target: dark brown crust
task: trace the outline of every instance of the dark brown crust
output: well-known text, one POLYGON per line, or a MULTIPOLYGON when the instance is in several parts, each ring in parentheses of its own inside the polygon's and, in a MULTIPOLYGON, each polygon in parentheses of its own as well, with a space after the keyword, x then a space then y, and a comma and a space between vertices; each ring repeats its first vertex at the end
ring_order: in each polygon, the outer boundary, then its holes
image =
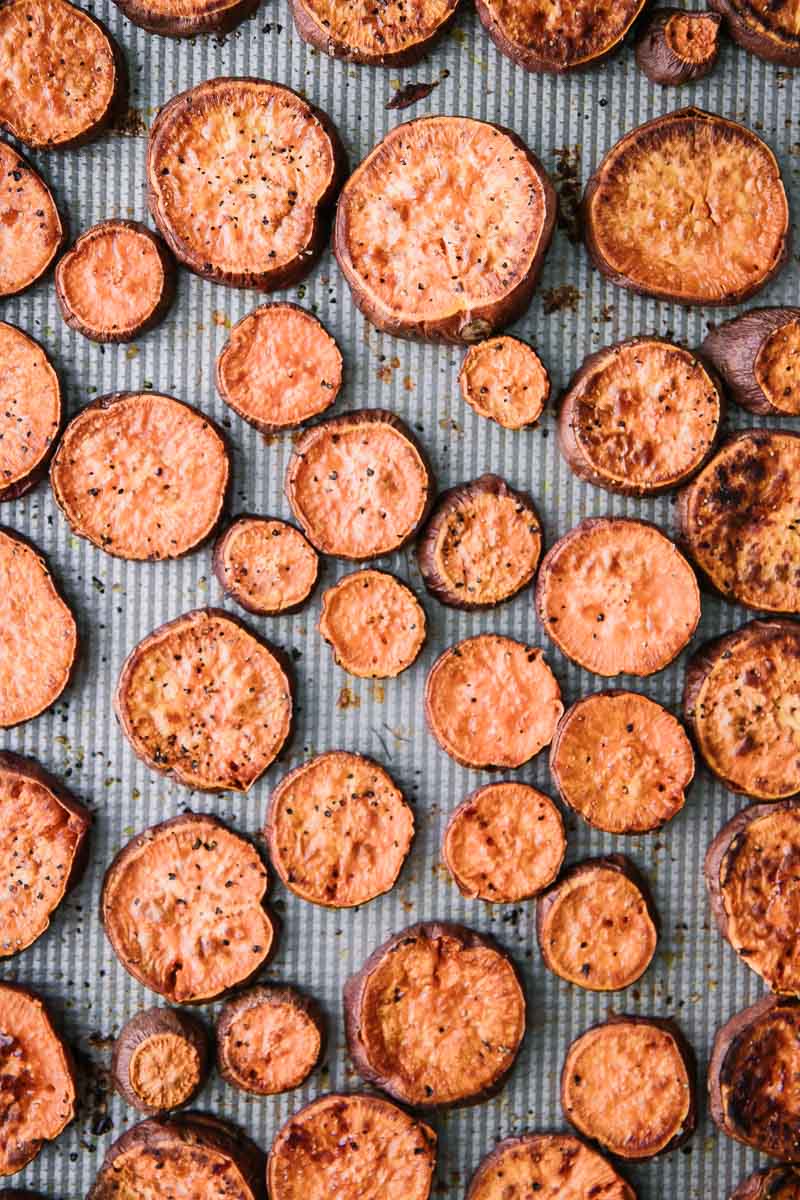
POLYGON ((769 62, 790 67, 800 66, 800 36, 795 35, 792 39, 783 40, 786 36, 773 33, 757 18, 748 19, 747 12, 749 6, 746 0, 736 3, 731 0, 708 0, 709 6, 725 18, 727 31, 734 42, 751 53, 769 62))
POLYGON ((258 10, 260 0, 222 0, 217 10, 195 18, 153 12, 147 0, 113 0, 126 17, 135 24, 151 33, 178 38, 187 38, 206 33, 223 34, 229 32, 258 10))
MULTIPOLYGON (((569 72, 586 70, 605 60, 619 49, 620 45, 638 18, 647 0, 641 0, 626 27, 608 47, 588 58, 573 62, 566 59, 562 62, 547 56, 544 47, 539 51, 530 44, 522 45, 510 39, 494 18, 485 0, 476 0, 476 8, 481 21, 500 52, 526 70, 561 75, 569 72)), ((524 8, 524 0, 519 0, 520 6, 524 8)))
POLYGON ((233 1024, 241 1013, 264 1004, 287 1006, 303 1013, 316 1028, 320 1039, 319 1051, 314 1062, 309 1065, 304 1080, 317 1067, 322 1060, 326 1047, 326 1027, 322 1010, 314 998, 289 986, 257 986, 232 996, 223 1006, 217 1020, 216 1031, 217 1053, 216 1061, 219 1074, 227 1084, 245 1093, 258 1095, 267 1094, 248 1086, 241 1078, 226 1054, 226 1047, 233 1024))
MULTIPOLYGON (((230 579, 226 576, 224 562, 227 540, 234 534, 239 523, 254 520, 279 521, 296 530, 297 534, 308 541, 303 532, 281 518, 247 513, 239 513, 224 532, 216 539, 212 559, 212 566, 217 579, 225 594, 247 611, 255 615, 265 615, 274 611, 282 615, 291 614, 301 610, 313 594, 319 581, 319 556, 313 581, 307 593, 297 604, 277 610, 267 610, 253 604, 242 590, 232 585, 230 579)), ((309 548, 314 550, 309 541, 309 548)))
POLYGON ((303 40, 330 56, 365 65, 403 67, 415 64, 427 53, 454 21, 460 0, 450 0, 451 7, 448 16, 430 33, 405 50, 374 54, 359 48, 351 46, 334 37, 314 17, 302 0, 289 0, 295 28, 303 40))
POLYGON ((790 1165, 785 1165, 756 1171, 741 1182, 730 1196, 728 1200, 777 1200, 784 1186, 791 1184, 800 1191, 800 1171, 790 1165))
POLYGON ((704 11, 694 12, 676 8, 660 8, 652 11, 648 23, 636 45, 635 56, 638 67, 652 82, 669 86, 675 86, 701 79, 710 73, 715 65, 719 50, 719 29, 722 18, 717 14, 704 11), (691 23, 698 22, 709 22, 716 26, 716 34, 710 55, 700 62, 681 57, 669 43, 666 32, 668 21, 677 15, 691 23))
POLYGON ((59 225, 59 237, 53 245, 51 256, 42 271, 22 286, 13 291, 5 292, 0 292, 0 299, 5 299, 12 296, 18 296, 24 293, 49 274, 61 250, 66 242, 68 234, 68 227, 66 213, 57 203, 50 186, 40 172, 33 165, 17 148, 6 141, 2 141, 2 145, 18 159, 17 167, 30 173, 38 181, 50 200, 59 225))
POLYGON ((198 1018, 188 1013, 166 1008, 154 1007, 140 1011, 124 1025, 114 1044, 111 1067, 112 1082, 119 1095, 129 1104, 147 1116, 155 1116, 167 1110, 147 1105, 135 1091, 130 1078, 131 1059, 138 1047, 152 1037, 164 1034, 185 1040, 197 1052, 200 1065, 196 1085, 180 1104, 188 1103, 204 1083, 208 1062, 208 1038, 204 1027, 198 1018))
MULTIPOLYGON (((554 1137, 560 1140, 568 1140, 573 1143, 584 1147, 593 1154, 598 1153, 585 1142, 572 1134, 554 1134, 528 1133, 509 1137, 497 1142, 493 1149, 483 1158, 473 1173, 464 1200, 473 1200, 480 1195, 480 1186, 485 1175, 492 1171, 496 1166, 500 1167, 507 1152, 517 1149, 523 1150, 529 1145, 535 1148, 541 1141, 554 1137)), ((625 1200, 636 1200, 633 1191, 619 1175, 618 1179, 625 1187, 625 1200)), ((592 1191, 586 1193, 585 1200, 592 1200, 592 1191)), ((611 1171, 612 1166, 607 1160, 603 1159, 611 1171)), ((558 1183, 554 1179, 553 1186, 557 1189, 558 1183)), ((516 1194, 511 1200, 516 1200, 516 1194)), ((597 1200, 603 1200, 600 1195, 597 1200)), ((524 1200, 520 1195, 519 1200, 524 1200)))
POLYGON ((773 405, 757 382, 754 372, 755 361, 762 346, 770 334, 789 322, 800 321, 800 308, 784 307, 754 308, 711 329, 702 343, 702 354, 713 364, 723 381, 728 395, 737 404, 748 411, 761 415, 773 415, 788 418, 793 415, 773 405))
POLYGON ((43 345, 27 332, 8 322, 0 322, 0 324, 7 324, 25 337, 44 354, 54 378, 59 397, 59 425, 54 434, 45 454, 26 476, 5 487, 0 487, 0 502, 13 501, 28 493, 47 475, 48 465, 57 446, 64 422, 64 408, 59 377, 43 345))

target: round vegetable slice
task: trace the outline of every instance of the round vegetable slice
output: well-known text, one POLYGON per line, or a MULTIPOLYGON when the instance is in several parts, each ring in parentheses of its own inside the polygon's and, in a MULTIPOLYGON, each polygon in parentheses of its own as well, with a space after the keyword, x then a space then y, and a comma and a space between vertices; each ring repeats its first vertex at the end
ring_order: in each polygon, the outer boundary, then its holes
POLYGON ((336 257, 361 311, 376 327, 397 335, 458 342, 476 342, 517 318, 528 306, 552 235, 556 212, 555 192, 538 160, 516 135, 498 126, 463 117, 425 117, 397 126, 377 145, 346 182, 338 204, 334 243, 336 257))
POLYGON ((443 749, 462 765, 477 768, 515 768, 530 760, 551 741, 563 710, 559 685, 544 658, 542 650, 499 635, 484 634, 461 641, 444 652, 435 662, 428 676, 425 693, 425 713, 430 730, 443 749))
POLYGON ((454 1106, 480 1102, 499 1091, 514 1062, 525 1032, 525 998, 517 973, 509 957, 491 938, 450 923, 425 923, 407 928, 379 947, 344 987, 344 1005, 348 1048, 358 1074, 399 1100, 415 1107, 454 1106))
POLYGON ((414 815, 388 773, 373 761, 361 755, 340 751, 329 751, 299 766, 286 775, 271 794, 265 832, 273 866, 289 889, 309 902, 333 908, 350 907, 363 904, 392 889, 411 846, 414 830, 414 815))
POLYGON ((475 1172, 466 1194, 466 1200, 526 1200, 533 1193, 549 1199, 572 1200, 637 1200, 633 1190, 603 1157, 571 1135, 525 1134, 500 1141, 483 1160, 475 1172))
POLYGON ((300 531, 290 524, 278 519, 243 516, 234 521, 216 543, 213 560, 216 576, 226 593, 247 611, 262 615, 275 615, 300 609, 316 587, 319 565, 318 555, 300 531))
POLYGON ((645 75, 655 83, 674 86, 702 79, 712 71, 718 56, 721 18, 717 13, 703 11, 691 12, 676 8, 660 8, 653 11, 646 27, 636 46, 636 62, 645 75))
POLYGON ((217 1064, 220 1075, 226 1082, 242 1091, 258 1095, 271 1095, 285 1092, 300 1086, 319 1062, 324 1044, 324 1027, 321 1012, 313 1000, 291 988, 260 986, 248 990, 224 1004, 217 1025, 217 1064))
POLYGON ((718 371, 731 398, 742 407, 760 415, 800 416, 800 308, 763 308, 752 310, 711 329, 703 342, 702 351, 718 371))
POLYGON ((333 200, 343 168, 343 154, 337 133, 327 117, 287 87, 255 78, 218 78, 200 84, 177 96, 162 108, 150 131, 147 162, 150 210, 162 234, 179 261, 195 273, 219 283, 268 291, 289 286, 305 276, 322 250, 325 239, 325 211, 333 200))
POLYGON ((785 4, 776 5, 767 0, 708 0, 710 7, 721 14, 726 20, 726 28, 732 39, 746 50, 767 61, 786 66, 800 66, 800 31, 798 27, 798 12, 796 3, 792 0, 785 4))
POLYGON ((397 676, 415 661, 424 643, 426 634, 426 620, 424 611, 411 590, 393 575, 375 570, 362 570, 346 576, 324 593, 319 624, 320 635, 333 647, 336 663, 354 676, 368 678, 391 678, 397 676))
POLYGON ((389 553, 404 545, 414 534, 427 513, 433 484, 422 449, 409 429, 393 414, 383 409, 360 410, 324 421, 307 430, 297 441, 286 472, 285 492, 293 511, 312 544, 323 553, 360 561, 389 553))
POLYGON ((581 0, 568 4, 553 4, 545 0, 477 0, 476 6, 481 20, 500 51, 527 70, 561 74, 576 69, 584 69, 604 59, 618 47, 644 6, 645 0, 626 0, 616 3, 611 0, 581 0))
POLYGON ((460 388, 464 399, 479 415, 493 420, 502 427, 515 430, 534 425, 542 413, 550 395, 550 377, 536 351, 529 345, 509 335, 502 335, 479 342, 469 348, 465 356, 459 375, 460 388))
POLYGON ((203 1084, 207 1070, 208 1048, 205 1030, 200 1021, 188 1014, 165 1008, 154 1007, 141 1011, 125 1024, 115 1042, 112 1059, 112 1079, 116 1090, 129 1104, 150 1117, 164 1113, 188 1103, 203 1084))
POLYGON ((33 546, 17 535, 0 528, 0 709, 0 727, 6 728, 36 717, 56 701, 69 681, 77 652, 77 627, 72 613, 56 588, 44 560, 33 546))
POLYGON ((200 608, 158 628, 132 650, 122 667, 115 696, 115 709, 121 725, 136 754, 153 769, 170 774, 187 786, 198 789, 247 791, 280 752, 289 735, 292 716, 292 693, 290 679, 275 652, 222 610, 200 608))
POLYGON ((436 1163, 436 1134, 429 1126, 384 1099, 364 1094, 321 1096, 293 1115, 276 1134, 268 1159, 267 1180, 270 1200, 324 1200, 335 1195, 338 1200, 378 1200, 389 1196, 404 1200, 429 1200, 436 1163))
POLYGON ((53 448, 61 422, 62 405, 59 380, 45 352, 39 344, 15 326, 0 321, 0 501, 14 500, 32 488, 41 477, 53 448))
POLYGON ((607 690, 581 698, 566 711, 557 728, 550 750, 550 770, 563 801, 594 827, 615 834, 639 834, 658 830, 684 807, 686 790, 694 777, 695 763, 691 744, 680 722, 662 706, 645 696, 622 690, 607 690))
POLYGON ((637 338, 608 347, 587 357, 562 397, 559 419, 559 443, 564 458, 578 477, 614 493, 638 496, 652 495, 679 485, 698 471, 712 452, 724 406, 720 388, 708 369, 688 350, 659 338, 637 338))
POLYGON ((118 853, 105 874, 101 902, 101 915, 107 936, 122 965, 140 983, 174 1003, 205 1003, 248 981, 268 960, 276 935, 275 922, 263 904, 268 882, 266 869, 254 847, 214 817, 187 813, 155 825, 136 836, 118 853))
POLYGON ((55 1029, 43 1000, 34 992, 20 986, 2 983, 0 987, 0 1070, 4 1100, 2 1128, 0 1132, 0 1177, 17 1173, 37 1156, 46 1141, 54 1140, 74 1118, 76 1110, 76 1090, 74 1066, 68 1048, 55 1029))
POLYGON ((225 440, 205 415, 172 397, 150 392, 125 392, 98 398, 79 412, 66 427, 49 471, 54 496, 74 532, 116 557, 134 560, 158 560, 178 557, 195 548, 212 533, 220 518, 229 482, 230 466, 225 440))
POLYGON ((494 606, 516 594, 531 581, 538 565, 542 544, 541 524, 532 499, 528 494, 514 490, 498 475, 485 474, 473 482, 451 488, 439 497, 417 545, 417 560, 427 589, 441 602, 458 608, 471 609, 494 606))
POLYGON ((652 1157, 680 1147, 693 1134, 696 1122, 695 1071, 694 1054, 673 1020, 622 1015, 595 1026, 571 1043, 561 1075, 561 1103, 565 1116, 576 1129, 618 1157, 632 1160, 652 1157))
POLYGON ((584 222, 587 248, 596 267, 617 285, 648 295, 685 304, 730 305, 742 302, 765 286, 786 263, 789 245, 789 213, 787 197, 776 158, 768 146, 747 127, 696 108, 687 108, 658 117, 628 133, 611 149, 589 181, 584 197, 584 222))
POLYGON ((363 64, 404 66, 413 64, 421 58, 454 17, 459 0, 413 0, 410 4, 403 0, 386 0, 377 7, 372 0, 292 0, 291 6, 296 28, 303 39, 329 55, 363 64))
POLYGON ((587 518, 553 545, 542 563, 537 584, 536 603, 540 618, 551 639, 570 659, 599 675, 612 676, 622 672, 645 677, 663 669, 684 649, 696 629, 700 615, 700 592, 693 571, 675 545, 653 525, 632 518, 587 518))
POLYGON ((569 982, 588 990, 607 992, 625 989, 642 976, 652 961, 658 941, 658 917, 647 885, 634 864, 623 855, 611 855, 601 858, 589 859, 572 867, 549 891, 539 898, 537 906, 537 934, 543 961, 549 970, 569 982))
POLYGON ((6 142, 0 141, 0 297, 16 295, 35 283, 50 267, 64 241, 64 227, 50 190, 34 168, 6 142))
POLYGON ((327 410, 335 401, 342 384, 342 357, 336 342, 315 317, 295 304, 275 302, 263 305, 248 314, 233 327, 228 341, 218 357, 216 369, 217 387, 226 402, 240 416, 262 432, 269 433, 295 427, 327 410))
POLYGON ((800 1200, 800 1170, 788 1165, 784 1165, 755 1172, 740 1183, 731 1195, 729 1200, 800 1200))
POLYGON ((30 947, 48 928, 50 918, 69 890, 78 882, 86 862, 86 840, 91 823, 90 812, 33 759, 5 751, 0 754, 0 870, 4 882, 0 895, 0 960, 30 947))

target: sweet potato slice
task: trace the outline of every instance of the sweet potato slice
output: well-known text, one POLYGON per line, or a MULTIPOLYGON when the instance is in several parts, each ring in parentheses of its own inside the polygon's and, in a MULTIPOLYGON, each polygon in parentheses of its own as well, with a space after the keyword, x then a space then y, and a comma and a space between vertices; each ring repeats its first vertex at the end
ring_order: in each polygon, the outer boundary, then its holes
POLYGON ((559 418, 559 443, 564 458, 579 478, 614 493, 637 496, 653 495, 683 483, 700 469, 713 450, 724 406, 722 394, 715 378, 693 353, 664 339, 642 337, 612 345, 587 357, 562 396, 559 418))
POLYGON ((537 903, 537 934, 543 961, 549 970, 569 982, 588 990, 606 992, 623 990, 644 975, 655 953, 658 937, 658 917, 647 885, 633 863, 623 855, 616 855, 586 860, 572 867, 537 903))
POLYGON ((50 267, 63 243, 65 235, 61 217, 48 187, 32 166, 6 142, 0 141, 0 297, 16 295, 35 283, 50 267))
POLYGON ((800 416, 800 308, 755 308, 711 329, 703 342, 702 351, 722 377, 728 395, 743 408, 760 415, 800 416))
POLYGON ((476 342, 517 318, 528 306, 553 232, 556 212, 555 192, 537 158, 516 135, 501 127, 464 117, 424 117, 395 127, 373 150, 350 177, 342 191, 337 210, 334 244, 337 259, 359 308, 374 325, 395 335, 458 342, 476 342))
POLYGON ((663 669, 684 649, 696 629, 700 615, 700 595, 694 572, 673 543, 653 525, 632 518, 587 518, 553 545, 541 565, 535 597, 539 616, 549 636, 569 658, 597 674, 610 677, 621 672, 645 677, 663 669))
POLYGON ((584 69, 604 59, 618 47, 644 6, 645 0, 577 0, 554 4, 547 0, 477 0, 476 6, 481 20, 500 51, 527 70, 560 74, 577 69, 584 69))
POLYGON ((754 1172, 740 1183, 728 1200, 800 1200, 800 1171, 790 1165, 784 1165, 754 1172))
POLYGON ((158 560, 178 557, 197 547, 213 532, 222 512, 229 482, 230 466, 225 440, 205 415, 172 397, 150 392, 127 392, 101 397, 82 409, 66 427, 49 470, 53 494, 74 532, 113 556, 134 560, 158 560))
POLYGON ((254 847, 215 818, 188 812, 151 827, 132 839, 116 856, 105 874, 101 903, 101 917, 111 945, 126 970, 142 984, 174 1003, 204 1003, 251 979, 270 956, 276 933, 275 922, 262 903, 267 889, 267 871, 254 847))
POLYGON ((426 635, 426 620, 424 611, 413 593, 404 583, 387 573, 374 570, 362 570, 346 576, 324 592, 318 630, 333 649, 336 663, 354 676, 368 678, 394 678, 413 664, 423 646, 426 635))
POLYGON ((466 1200, 528 1200, 532 1193, 550 1200, 624 1200, 637 1200, 633 1190, 603 1157, 576 1138, 568 1135, 538 1134, 525 1134, 500 1141, 483 1160, 474 1174, 466 1194, 466 1200))
POLYGON ((127 18, 140 27, 152 33, 181 38, 207 33, 225 34, 248 17, 258 8, 259 0, 113 0, 127 18))
POLYGON ((300 531, 288 523, 278 519, 243 516, 234 521, 216 543, 213 560, 216 576, 226 593, 247 611, 261 615, 273 615, 295 611, 305 603, 316 586, 319 567, 318 555, 300 531))
POLYGON ((383 1200, 389 1196, 404 1200, 430 1200, 436 1161, 436 1134, 429 1126, 384 1099, 364 1094, 324 1095, 294 1114, 277 1133, 269 1155, 267 1177, 270 1200, 323 1200, 335 1196, 337 1200, 383 1200))
POLYGON ((712 71, 718 57, 721 17, 716 13, 703 11, 691 12, 676 8, 660 8, 654 10, 636 46, 636 61, 639 68, 654 83, 675 86, 702 79, 712 71))
POLYGON ((622 1015, 595 1026, 574 1041, 567 1052, 561 1076, 561 1103, 565 1116, 576 1129, 618 1157, 630 1160, 648 1158, 678 1148, 693 1134, 696 1122, 696 1088, 694 1055, 674 1021, 622 1015))
POLYGON ((542 544, 541 524, 532 499, 527 493, 514 490, 498 475, 486 474, 470 483, 462 484, 443 493, 436 502, 431 516, 417 543, 417 560, 427 589, 441 602, 457 608, 470 609, 494 606, 516 594, 532 580, 539 562, 542 544))
POLYGON ((414 833, 414 815, 388 773, 376 763, 361 755, 335 750, 316 757, 289 772, 273 791, 269 804, 265 832, 273 866, 288 888, 307 901, 332 908, 358 906, 392 889, 408 853, 414 833))
POLYGON ((556 806, 545 794, 525 784, 508 781, 484 786, 471 793, 453 812, 446 827, 442 848, 445 863, 463 895, 497 903, 514 903, 531 898, 553 882, 562 866, 567 844, 563 820, 556 806))
POLYGON ((584 224, 587 248, 596 267, 617 285, 648 295, 685 304, 726 305, 738 304, 762 289, 780 270, 787 260, 790 234, 788 202, 778 163, 770 148, 747 127, 695 108, 687 108, 658 117, 626 134, 607 154, 587 185, 584 200, 584 224))
POLYGON ((479 415, 493 420, 502 427, 515 430, 534 425, 542 414, 550 395, 550 377, 536 351, 529 345, 508 334, 476 343, 467 350, 459 375, 459 382, 463 398, 479 415))
POLYGON ((275 652, 229 615, 213 608, 192 611, 158 628, 131 651, 121 671, 115 696, 115 711, 135 753, 153 769, 173 775, 179 782, 199 790, 247 791, 280 752, 290 733, 292 714, 292 692, 289 676, 275 652))
POLYGON ((729 600, 757 610, 776 613, 800 613, 800 572, 798 568, 795 525, 800 497, 800 435, 783 430, 756 430, 742 431, 725 442, 693 482, 679 493, 677 515, 684 545, 710 586, 729 600))
POLYGON ((200 84, 177 96, 162 108, 150 131, 147 164, 150 209, 160 231, 182 265, 205 278, 234 287, 251 287, 266 291, 287 287, 305 277, 324 246, 326 210, 334 198, 343 168, 343 154, 337 133, 327 117, 286 86, 257 79, 218 78, 200 84))
POLYGON ((115 1042, 112 1057, 112 1080, 116 1090, 129 1104, 148 1116, 162 1114, 188 1103, 202 1085, 207 1069, 208 1050, 207 1037, 202 1023, 193 1016, 172 1009, 155 1007, 141 1011, 125 1024, 115 1042))
POLYGON ((260 986, 241 993, 224 1005, 217 1024, 217 1064, 220 1075, 228 1083, 239 1090, 256 1095, 273 1095, 291 1090, 303 1083, 320 1060, 324 1043, 324 1027, 321 1012, 313 1000, 291 988, 260 986))
POLYGON ((658 703, 637 693, 610 689, 581 698, 566 711, 557 728, 550 750, 550 770, 563 801, 594 827, 615 834, 639 834, 658 830, 684 807, 685 792, 694 777, 695 763, 691 744, 680 722, 658 703))
POLYGON ((321 422, 308 430, 297 440, 286 472, 285 491, 293 512, 311 542, 323 553, 354 560, 370 559, 397 550, 413 536, 428 511, 433 485, 424 454, 409 428, 387 410, 373 409, 353 412, 321 422))
POLYGON ((449 648, 436 660, 428 676, 425 693, 425 714, 430 730, 443 749, 462 765, 477 768, 515 768, 527 762, 551 741, 563 710, 559 685, 540 649, 495 634, 483 634, 464 640, 449 648))
POLYGON ((77 652, 77 627, 71 611, 57 590, 44 560, 30 543, 7 530, 0 528, 0 704, 0 728, 6 728, 36 717, 56 701, 69 681, 77 652))
POLYGON ((459 0, 414 0, 410 4, 403 0, 385 0, 378 6, 371 0, 291 0, 292 13, 297 30, 303 39, 329 55, 362 64, 404 66, 413 64, 421 58, 454 17, 459 0))
POLYGON ((35 341, 13 325, 0 321, 0 502, 16 499, 32 488, 40 480, 53 447, 61 422, 62 405, 59 380, 43 348, 35 341))
POLYGON ((37 994, 23 987, 2 983, 0 989, 0 1176, 16 1174, 37 1156, 45 1142, 57 1138, 74 1117, 76 1110, 75 1072, 70 1053, 52 1023, 45 1004, 37 994))
POLYGON ((725 18, 727 30, 732 39, 746 50, 769 62, 792 67, 800 65, 800 33, 797 4, 791 0, 787 3, 777 5, 767 0, 708 0, 710 7, 725 18))
POLYGON ((261 432, 268 433, 295 427, 324 412, 334 403, 342 384, 342 356, 334 339, 314 316, 295 304, 275 302, 263 305, 246 315, 233 327, 228 341, 217 359, 216 373, 218 390, 231 408, 261 432))
POLYGON ((415 1107, 454 1106, 480 1102, 499 1091, 512 1067, 525 1032, 526 1013, 524 993, 512 961, 491 938, 450 923, 424 923, 409 927, 379 947, 344 987, 344 1007, 348 1048, 359 1075, 396 1098, 415 1107))

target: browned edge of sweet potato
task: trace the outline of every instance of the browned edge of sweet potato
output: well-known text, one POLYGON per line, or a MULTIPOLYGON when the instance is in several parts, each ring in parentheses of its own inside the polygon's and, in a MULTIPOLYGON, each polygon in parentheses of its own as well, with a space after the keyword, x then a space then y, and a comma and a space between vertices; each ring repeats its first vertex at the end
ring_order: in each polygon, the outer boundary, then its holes
POLYGON ((189 1103, 203 1085, 208 1067, 208 1037, 204 1026, 196 1016, 171 1008, 151 1007, 140 1011, 124 1025, 115 1041, 112 1054, 111 1075, 114 1088, 126 1102, 147 1116, 154 1116, 189 1103), (196 1052, 198 1063, 198 1073, 193 1085, 175 1104, 166 1106, 150 1105, 135 1089, 130 1073, 134 1053, 152 1037, 170 1036, 186 1043, 196 1052))
POLYGON ((212 558, 212 568, 224 593, 252 615, 264 616, 266 610, 253 604, 242 590, 231 583, 225 572, 225 557, 228 540, 235 534, 239 523, 251 520, 264 521, 278 521, 291 528, 306 541, 316 560, 316 570, 307 593, 295 604, 276 611, 281 615, 288 615, 298 612, 303 608, 314 593, 319 581, 319 555, 300 529, 280 517, 246 512, 237 515, 215 541, 212 558))
POLYGON ((711 72, 718 56, 720 27, 722 19, 717 13, 705 11, 689 11, 678 8, 664 8, 653 10, 636 46, 635 55, 638 68, 653 82, 667 86, 676 86, 703 78, 711 72), (712 40, 702 57, 694 59, 681 55, 669 36, 669 25, 674 19, 684 22, 687 28, 708 26, 713 32, 712 40))
POLYGON ((791 415, 773 405, 757 381, 754 370, 758 354, 769 335, 789 322, 800 321, 800 308, 784 307, 767 307, 752 309, 710 329, 702 344, 702 353, 712 364, 723 380, 727 393, 734 402, 743 408, 758 415, 773 415, 786 417, 791 415))
POLYGON ((727 31, 734 42, 747 51, 768 62, 791 67, 800 66, 800 33, 790 34, 770 29, 768 17, 771 10, 768 4, 760 6, 757 15, 755 6, 744 0, 708 0, 709 7, 725 18, 727 31))
POLYGON ((317 49, 333 57, 362 65, 404 67, 413 65, 421 60, 453 23, 460 0, 449 0, 449 10, 444 20, 404 49, 377 53, 372 53, 360 46, 348 44, 329 27, 329 23, 319 21, 304 0, 290 0, 290 6, 295 26, 301 38, 317 49))
MULTIPOLYGON (((606 46, 589 57, 570 62, 566 57, 561 62, 553 55, 551 41, 557 44, 559 36, 551 37, 545 34, 540 45, 535 42, 522 44, 513 40, 501 26, 486 0, 475 0, 478 14, 491 39, 501 53, 526 70, 558 75, 591 69, 615 53, 641 14, 647 0, 637 0, 625 28, 606 46)), ((600 5, 583 5, 587 10, 585 19, 588 24, 594 17, 594 9, 600 5)), ((525 9, 525 0, 517 0, 519 8, 525 9)))
MULTIPOLYGON (((506 1154, 525 1150, 528 1146, 536 1154, 542 1142, 555 1141, 581 1148, 607 1167, 609 1172, 614 1174, 621 1190, 613 1193, 613 1200, 636 1200, 633 1190, 608 1160, 582 1138, 573 1133, 546 1133, 537 1132, 513 1135, 498 1141, 473 1171, 464 1200, 480 1200, 484 1178, 493 1174, 499 1182, 503 1177, 503 1165, 506 1154)), ((560 1174, 557 1178, 552 1180, 554 1200, 558 1196, 564 1174, 560 1174)), ((592 1200, 596 1193, 589 1180, 585 1200, 592 1200)), ((542 1185, 535 1180, 533 1190, 538 1191, 542 1185)), ((518 1200, 513 1193, 509 1200, 518 1200)), ((597 1193, 598 1200, 605 1189, 597 1193)), ((503 1192, 497 1192, 498 1200, 503 1192)), ((581 1200, 585 1199, 582 1192, 581 1200)))
POLYGON ((254 1094, 275 1094, 248 1087, 238 1073, 227 1052, 227 1046, 231 1036, 234 1023, 244 1012, 262 1005, 278 1005, 290 1007, 306 1016, 319 1035, 319 1048, 313 1062, 308 1063, 301 1084, 322 1061, 326 1051, 327 1027, 321 1007, 311 995, 288 985, 261 985, 238 991, 225 1002, 218 1016, 216 1027, 216 1061, 218 1073, 227 1084, 239 1090, 254 1094))

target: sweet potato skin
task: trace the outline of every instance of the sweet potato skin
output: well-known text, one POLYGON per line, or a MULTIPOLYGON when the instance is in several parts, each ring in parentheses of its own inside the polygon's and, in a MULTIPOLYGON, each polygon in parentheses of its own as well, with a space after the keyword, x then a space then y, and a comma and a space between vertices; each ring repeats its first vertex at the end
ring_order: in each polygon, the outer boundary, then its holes
POLYGON ((453 22, 460 0, 447 0, 447 13, 439 23, 406 47, 381 53, 373 53, 360 47, 349 45, 316 18, 304 0, 289 0, 295 27, 303 40, 330 56, 365 65, 403 67, 413 65, 421 59, 453 22))
POLYGON ((241 1091, 259 1095, 274 1094, 278 1091, 286 1091, 301 1084, 321 1062, 326 1048, 326 1028, 321 1008, 313 998, 290 987, 257 986, 238 993, 224 1004, 219 1016, 216 1029, 217 1049, 217 1067, 220 1075, 225 1082, 241 1091), (269 1089, 248 1084, 239 1073, 227 1050, 228 1042, 233 1035, 233 1029, 238 1018, 245 1012, 263 1004, 287 1006, 302 1014, 314 1028, 318 1037, 318 1049, 313 1061, 304 1064, 297 1082, 292 1082, 287 1088, 269 1089))
MULTIPOLYGON (((5 486, 0 486, 0 502, 15 500, 26 494, 36 486, 46 474, 49 462, 55 450, 63 424, 63 408, 60 382, 58 376, 41 344, 27 333, 9 324, 7 327, 23 338, 44 356, 57 400, 58 412, 56 425, 52 432, 50 444, 28 474, 5 486)), ((6 327, 5 323, 0 322, 0 329, 6 327)))
POLYGON ((719 27, 722 19, 718 14, 705 12, 689 12, 675 8, 660 8, 653 11, 646 27, 636 46, 636 62, 640 69, 651 81, 664 85, 678 86, 688 82, 701 79, 711 72, 715 64, 719 48, 719 27), (676 16, 687 23, 688 28, 695 24, 706 23, 714 28, 714 40, 709 52, 704 58, 693 61, 678 54, 669 40, 667 26, 676 16))
POLYGON ((710 8, 725 18, 727 30, 733 41, 747 51, 768 62, 791 67, 800 66, 800 37, 788 35, 784 37, 778 37, 756 20, 748 19, 748 14, 752 14, 752 7, 748 4, 742 4, 737 0, 708 0, 710 8))
POLYGON ((724 382, 727 393, 742 408, 759 415, 793 415, 773 405, 755 377, 755 364, 759 353, 769 335, 789 323, 800 321, 800 308, 774 307, 752 309, 711 329, 702 343, 702 353, 714 366, 724 382))
POLYGON ((111 1068, 112 1082, 119 1095, 130 1105, 147 1116, 154 1116, 189 1102, 204 1083, 208 1062, 208 1042, 204 1026, 197 1018, 187 1013, 167 1008, 154 1007, 139 1012, 124 1026, 114 1044, 111 1068), (198 1070, 194 1086, 182 1096, 177 1105, 152 1106, 136 1090, 130 1075, 135 1051, 150 1038, 168 1035, 185 1043, 195 1052, 198 1070))
MULTIPOLYGON (((492 8, 490 0, 475 0, 478 14, 490 37, 501 53, 527 70, 559 75, 578 70, 586 70, 605 60, 616 51, 643 9, 646 0, 636 0, 626 5, 629 11, 624 27, 606 46, 586 58, 572 58, 567 50, 567 38, 553 37, 548 44, 549 54, 544 47, 538 51, 534 45, 524 45, 514 40, 503 28, 492 8)), ((591 18, 587 12, 585 21, 590 24, 591 18)), ((583 4, 584 8, 591 9, 591 5, 583 4)), ((524 9, 524 3, 520 2, 519 7, 524 9)))
POLYGON ((151 33, 178 38, 188 38, 200 34, 210 33, 223 34, 229 32, 257 10, 260 0, 217 0, 206 5, 206 11, 195 16, 155 12, 147 0, 113 0, 127 18, 140 27, 151 33))

